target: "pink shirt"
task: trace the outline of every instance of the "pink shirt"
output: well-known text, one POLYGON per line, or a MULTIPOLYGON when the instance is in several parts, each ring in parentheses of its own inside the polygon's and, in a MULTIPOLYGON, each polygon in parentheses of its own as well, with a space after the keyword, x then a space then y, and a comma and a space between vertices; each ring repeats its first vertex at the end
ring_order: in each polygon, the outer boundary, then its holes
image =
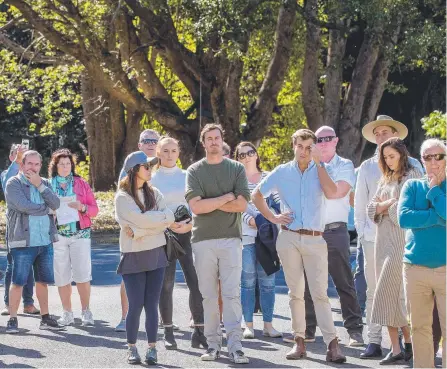
POLYGON ((92 223, 91 218, 95 217, 98 213, 99 209, 97 204, 92 190, 88 183, 80 177, 74 177, 74 185, 73 190, 76 195, 76 199, 86 206, 86 211, 84 214, 79 211, 80 224, 80 228, 83 229, 91 227, 92 223))

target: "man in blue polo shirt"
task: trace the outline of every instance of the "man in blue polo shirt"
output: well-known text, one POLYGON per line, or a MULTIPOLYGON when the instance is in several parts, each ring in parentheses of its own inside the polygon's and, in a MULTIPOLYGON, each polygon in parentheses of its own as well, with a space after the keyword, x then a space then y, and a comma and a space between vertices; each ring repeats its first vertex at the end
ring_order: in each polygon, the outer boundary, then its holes
POLYGON ((326 198, 337 198, 337 186, 331 178, 324 164, 320 159, 321 154, 316 145, 316 135, 308 129, 301 129, 293 134, 292 138, 295 157, 293 161, 279 166, 264 179, 253 192, 252 201, 261 213, 272 223, 281 225, 281 231, 277 240, 277 251, 281 261, 289 291, 291 315, 295 344, 293 348, 287 355, 286 359, 299 359, 305 357, 306 351, 304 342, 306 325, 304 300, 305 282, 304 270, 306 272, 318 322, 324 340, 328 347, 326 361, 343 364, 346 360, 339 347, 330 304, 327 294, 328 280, 328 252, 327 245, 322 236, 325 228, 325 208, 326 198), (281 202, 281 215, 276 215, 271 212, 264 199, 268 197, 272 192, 278 192, 281 202))

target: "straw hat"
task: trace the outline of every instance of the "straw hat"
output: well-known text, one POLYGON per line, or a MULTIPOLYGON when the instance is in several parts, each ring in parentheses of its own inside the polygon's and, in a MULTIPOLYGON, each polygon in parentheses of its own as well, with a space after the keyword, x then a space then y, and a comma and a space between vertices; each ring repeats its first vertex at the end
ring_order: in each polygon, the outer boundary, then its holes
POLYGON ((374 133, 374 129, 380 126, 388 126, 393 128, 397 131, 399 139, 405 139, 408 134, 408 130, 406 126, 402 123, 395 120, 389 116, 385 115, 378 115, 376 120, 368 123, 363 127, 362 132, 363 137, 370 142, 375 144, 376 142, 374 133))

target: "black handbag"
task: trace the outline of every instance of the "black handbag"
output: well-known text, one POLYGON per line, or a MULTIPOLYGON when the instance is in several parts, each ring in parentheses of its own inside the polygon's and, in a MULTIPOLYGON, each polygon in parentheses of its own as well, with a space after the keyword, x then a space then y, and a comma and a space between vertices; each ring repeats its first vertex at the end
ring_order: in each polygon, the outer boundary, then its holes
POLYGON ((181 205, 179 206, 178 206, 174 213, 175 221, 176 222, 188 221, 186 222, 189 223, 192 219, 192 218, 191 214, 188 209, 185 205, 181 205))
POLYGON ((178 239, 175 235, 170 229, 166 229, 164 232, 166 240, 166 244, 165 249, 167 260, 170 262, 174 261, 180 257, 186 255, 186 252, 178 239))

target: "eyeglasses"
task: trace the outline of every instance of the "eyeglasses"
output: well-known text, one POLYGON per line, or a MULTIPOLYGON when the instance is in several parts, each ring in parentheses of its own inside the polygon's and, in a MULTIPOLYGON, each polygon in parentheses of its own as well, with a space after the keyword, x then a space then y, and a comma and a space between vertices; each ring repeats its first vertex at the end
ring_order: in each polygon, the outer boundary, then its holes
POLYGON ((248 156, 249 157, 254 157, 252 156, 256 155, 256 151, 255 150, 251 150, 245 153, 242 153, 238 154, 238 159, 244 160, 242 159, 244 159, 248 156))
POLYGON ((336 139, 336 136, 327 136, 325 137, 321 137, 317 138, 317 143, 327 142, 331 142, 335 137, 336 139))
POLYGON ((423 155, 422 157, 425 162, 429 162, 430 161, 434 158, 436 161, 440 161, 444 159, 446 156, 446 154, 430 154, 426 155, 423 155))
POLYGON ((150 163, 144 163, 146 164, 142 164, 139 166, 143 167, 148 171, 150 171, 152 167, 150 163))
POLYGON ((158 143, 158 139, 142 139, 140 142, 140 143, 145 144, 156 145, 158 143))

